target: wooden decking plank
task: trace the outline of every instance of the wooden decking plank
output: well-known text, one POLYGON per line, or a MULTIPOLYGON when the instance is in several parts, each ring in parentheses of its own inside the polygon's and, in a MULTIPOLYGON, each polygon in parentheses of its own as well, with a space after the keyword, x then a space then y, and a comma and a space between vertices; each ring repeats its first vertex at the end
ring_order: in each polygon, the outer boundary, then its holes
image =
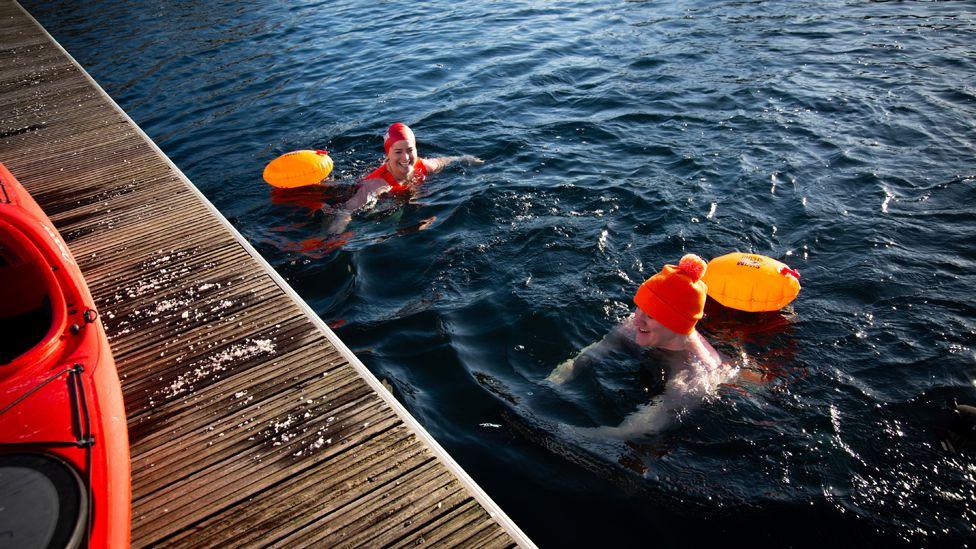
POLYGON ((183 293, 187 293, 202 305, 233 290, 233 285, 262 280, 273 286, 273 281, 249 268, 245 262, 239 260, 248 254, 234 241, 214 242, 209 249, 198 248, 191 251, 157 257, 163 266, 151 269, 121 269, 126 264, 118 263, 119 276, 113 280, 111 285, 102 286, 98 303, 108 317, 110 313, 116 317, 124 318, 146 307, 146 302, 151 299, 156 301, 174 298, 183 293), (217 265, 226 265, 218 270, 217 265))
MULTIPOLYGON (((121 355, 129 352, 128 346, 123 344, 125 337, 135 330, 153 329, 153 325, 163 323, 170 327, 175 335, 191 331, 226 314, 213 316, 236 305, 235 311, 240 308, 239 298, 251 297, 246 294, 266 294, 278 286, 271 280, 247 269, 229 270, 212 269, 215 263, 208 261, 176 268, 160 274, 169 278, 142 277, 99 300, 113 343, 118 343, 121 355), (146 299, 154 295, 158 296, 158 300, 146 299)), ((217 249, 202 259, 233 257, 237 253, 232 244, 223 250, 217 249)), ((275 302, 274 295, 261 295, 268 303, 275 302)), ((146 342, 135 342, 134 347, 145 346, 146 342)), ((250 304, 254 299, 244 300, 250 304)))
POLYGON ((77 193, 74 207, 49 216, 65 238, 69 240, 75 238, 66 234, 84 230, 91 224, 111 220, 116 227, 122 227, 123 216, 133 217, 137 214, 142 214, 146 206, 164 202, 170 202, 190 193, 181 193, 170 185, 165 184, 172 178, 165 174, 154 174, 147 171, 140 179, 139 184, 131 183, 118 189, 110 189, 106 193, 104 184, 99 185, 101 191, 96 195, 85 196, 82 192, 77 193))
MULTIPOLYGON (((121 371, 125 377, 125 388, 136 393, 147 387, 157 387, 185 374, 186 369, 207 362, 214 362, 218 353, 237 353, 243 341, 269 341, 262 352, 270 355, 295 347, 294 341, 296 336, 306 343, 314 340, 315 333, 308 330, 297 311, 288 317, 276 316, 276 312, 287 312, 292 307, 286 302, 275 302, 268 301, 259 311, 242 309, 233 314, 247 314, 247 325, 237 316, 220 316, 220 304, 212 310, 219 316, 212 322, 200 325, 196 330, 175 333, 172 341, 186 344, 186 348, 142 346, 127 348, 129 354, 120 354, 121 371), (152 359, 163 373, 143 373, 129 368, 130 364, 144 364, 152 359), (169 373, 165 370, 175 370, 169 373)), ((251 298, 238 301, 238 306, 245 306, 251 303, 251 298)), ((132 408, 130 412, 136 414, 139 408, 132 408)), ((255 301, 263 301, 256 296, 255 301)))
POLYGON ((29 23, 21 25, 11 24, 5 21, 4 30, 9 34, 0 44, 0 54, 7 56, 26 56, 36 49, 49 48, 54 49, 46 38, 33 31, 32 27, 29 23))
MULTIPOLYGON (((160 366, 177 367, 180 362, 192 362, 200 360, 210 347, 215 345, 213 337, 226 333, 224 340, 230 340, 240 333, 266 327, 272 323, 279 327, 288 325, 290 320, 301 316, 289 303, 270 299, 277 296, 273 282, 258 278, 251 284, 246 281, 240 285, 240 289, 218 301, 190 303, 182 312, 176 308, 161 314, 167 316, 153 316, 153 305, 146 309, 149 313, 139 319, 120 321, 123 337, 109 339, 119 350, 117 355, 126 381, 126 387, 136 392, 144 380, 157 375, 149 372, 141 374, 128 368, 128 363, 143 364, 152 359, 160 366), (144 339, 148 336, 166 338, 163 344, 148 345, 144 339), (185 321, 181 318, 184 314, 189 316, 185 321)), ((233 341, 241 341, 254 338, 243 337, 233 341)))
POLYGON ((144 154, 148 150, 152 150, 149 144, 132 139, 138 135, 132 130, 128 132, 118 132, 109 139, 85 141, 82 137, 95 137, 90 135, 70 138, 58 142, 60 152, 55 152, 49 148, 40 149, 36 147, 26 150, 23 159, 12 155, 4 163, 14 168, 27 180, 52 181, 64 172, 87 172, 102 164, 108 163, 125 164, 129 159, 144 154))
POLYGON ((151 270, 159 271, 171 268, 165 262, 189 257, 198 254, 208 253, 215 248, 221 247, 239 249, 243 250, 237 242, 220 234, 216 235, 200 231, 191 233, 181 238, 178 233, 168 234, 161 238, 150 235, 137 242, 114 246, 110 244, 97 248, 86 250, 75 256, 79 266, 94 274, 95 281, 90 287, 95 293, 125 291, 133 288, 120 286, 140 277, 152 277, 151 270), (107 285, 115 288, 106 289, 107 285))
POLYGON ((468 497, 456 479, 449 475, 443 478, 445 483, 435 488, 433 483, 425 484, 423 490, 406 492, 403 497, 392 501, 388 498, 375 513, 362 517, 348 528, 353 533, 343 536, 341 544, 350 547, 361 547, 368 543, 383 545, 389 540, 414 534, 429 520, 443 515, 449 511, 444 504, 448 502, 450 506, 468 497))
MULTIPOLYGON (((7 157, 9 162, 19 164, 33 161, 30 166, 23 166, 26 174, 32 165, 38 170, 37 179, 42 185, 38 188, 45 189, 60 183, 60 178, 74 175, 72 168, 84 170, 89 167, 84 165, 86 155, 65 162, 65 158, 75 151, 67 146, 59 146, 67 143, 80 144, 91 143, 107 135, 133 131, 126 123, 126 119, 119 114, 111 115, 99 109, 99 104, 80 96, 80 101, 59 112, 59 116, 69 117, 72 122, 60 124, 49 119, 40 119, 33 111, 25 111, 5 120, 9 125, 5 146, 18 154, 7 157), (41 170, 46 165, 51 165, 52 170, 41 170)), ((125 171, 126 165, 107 163, 120 171, 125 171)), ((58 97, 55 101, 64 101, 64 98, 58 97)), ((89 166, 107 165, 95 163, 89 166)))
POLYGON ((411 490, 406 490, 393 501, 385 493, 383 499, 372 513, 366 514, 339 531, 324 537, 321 541, 330 546, 355 548, 361 547, 370 540, 412 532, 417 528, 414 521, 430 512, 438 512, 436 505, 462 490, 460 484, 451 475, 441 472, 435 477, 420 482, 411 490))
POLYGON ((81 245, 95 237, 100 237, 108 241, 113 233, 118 233, 118 237, 139 236, 138 230, 144 234, 149 233, 154 223, 173 231, 178 227, 187 227, 186 222, 192 222, 206 211, 200 204, 193 193, 185 189, 172 189, 158 188, 153 192, 142 191, 135 195, 122 198, 112 203, 107 201, 96 204, 86 210, 81 209, 59 219, 58 227, 66 241, 77 242, 81 245), (119 230, 95 234, 95 229, 103 226, 119 230))
POLYGON ((7 63, 29 64, 31 60, 31 55, 41 56, 46 53, 53 55, 63 62, 68 63, 62 53, 44 37, 32 31, 30 23, 25 23, 21 25, 16 24, 3 26, 7 36, 0 44, 0 61, 7 63))
POLYGON ((295 507, 313 509, 337 498, 340 490, 358 476, 367 475, 394 454, 407 458, 421 453, 425 450, 401 423, 355 447, 348 445, 328 446, 332 453, 319 452, 311 456, 306 462, 307 466, 292 477, 282 478, 255 497, 243 512, 229 512, 223 509, 188 529, 175 535, 163 544, 191 542, 198 547, 218 547, 231 538, 239 545, 253 545, 268 532, 280 527, 284 521, 279 510, 284 507, 295 507), (325 467, 335 472, 326 476, 320 474, 325 467))
MULTIPOLYGON (((71 194, 73 203, 57 212, 53 212, 48 215, 60 230, 73 230, 83 226, 86 221, 115 212, 126 212, 130 207, 135 209, 148 202, 165 201, 182 194, 172 187, 172 177, 168 174, 147 170, 137 175, 137 179, 122 182, 116 187, 101 180, 87 189, 78 184, 73 188, 79 192, 71 194)), ((94 181, 94 178, 86 177, 86 181, 94 181)))
POLYGON ((51 49, 47 52, 40 50, 31 54, 31 63, 17 63, 18 56, 0 58, 0 94, 9 89, 15 89, 20 86, 28 87, 36 84, 47 77, 45 73, 65 67, 66 63, 56 50, 51 49))
MULTIPOLYGON (((396 425, 398 421, 379 407, 374 399, 360 391, 354 400, 339 403, 328 415, 295 427, 296 431, 283 434, 277 430, 294 415, 259 410, 262 415, 254 415, 251 422, 258 427, 258 431, 239 429, 233 440, 225 441, 224 431, 214 430, 206 433, 190 447, 202 445, 199 456, 188 450, 182 453, 184 458, 192 460, 184 463, 172 460, 173 455, 159 456, 161 460, 148 460, 142 463, 150 465, 159 473, 138 478, 140 491, 152 493, 152 498, 135 500, 134 505, 144 510, 168 506, 169 502, 188 497, 188 490, 192 489, 194 498, 205 498, 211 505, 222 500, 237 498, 248 485, 248 490, 259 491, 262 482, 270 483, 263 478, 281 468, 287 470, 298 469, 300 459, 315 446, 345 446, 350 438, 354 440, 396 425), (228 454, 234 456, 233 468, 221 466, 228 454), (365 436, 360 426, 368 422, 374 426, 365 436), (261 472, 269 467, 273 470, 261 472)), ((182 510, 188 516, 193 513, 192 507, 182 510)))
MULTIPOLYGON (((58 124, 32 110, 22 110, 10 113, 0 121, 0 146, 14 154, 5 157, 7 162, 17 162, 18 158, 29 157, 42 154, 47 155, 52 150, 64 155, 64 149, 52 147, 68 136, 80 132, 106 127, 124 122, 125 118, 119 114, 107 115, 97 102, 89 101, 82 96, 82 101, 64 109, 58 113, 59 117, 70 117, 71 123, 58 124)), ((57 97, 52 100, 64 101, 64 97, 57 97)), ((71 175, 63 171, 59 171, 59 175, 71 175)), ((118 166, 113 167, 118 170, 118 166)))
MULTIPOLYGON (((152 489, 152 498, 138 499, 133 504, 145 509, 166 506, 169 502, 188 497, 198 499, 205 496, 210 503, 230 497, 232 499, 239 495, 244 486, 258 485, 267 474, 261 469, 282 467, 288 469, 300 462, 300 458, 322 437, 324 446, 344 446, 351 440, 358 440, 375 435, 399 423, 398 419, 379 406, 375 396, 361 392, 347 395, 350 400, 341 402, 332 414, 311 419, 302 424, 288 423, 295 416, 278 410, 269 413, 262 408, 253 421, 264 426, 260 434, 238 433, 234 440, 225 443, 219 432, 196 443, 205 445, 209 454, 225 453, 236 458, 229 464, 203 456, 189 456, 194 460, 178 471, 179 478, 147 479, 146 489, 152 489), (212 450, 210 443, 220 446, 212 450), (293 426, 293 431, 283 432, 293 426), (187 494, 192 487, 194 494, 187 494), (334 442, 325 443, 328 438, 334 442)), ((166 463, 152 461, 156 468, 165 467, 166 463)))
POLYGON ((161 352, 167 352, 173 343, 186 344, 184 338, 224 318, 245 313, 244 309, 257 302, 262 308, 275 306, 276 310, 285 311, 275 298, 277 285, 267 278, 254 276, 253 272, 245 270, 234 273, 220 272, 220 278, 206 278, 204 283, 175 284, 167 288, 158 301, 138 300, 117 302, 113 305, 104 304, 105 323, 112 331, 111 341, 120 357, 132 355, 141 349, 158 347, 160 343, 146 344, 146 336, 157 336, 165 338, 161 352))
MULTIPOLYGON (((321 413, 327 416, 335 416, 330 411, 361 399, 370 392, 362 381, 355 376, 345 376, 345 368, 337 368, 331 376, 315 374, 304 377, 291 376, 279 383, 272 383, 232 393, 223 392, 224 385, 210 386, 181 400, 158 406, 151 416, 146 416, 146 421, 154 420, 160 415, 164 421, 174 413, 190 409, 200 413, 200 420, 194 424, 199 429, 210 431, 218 429, 222 432, 236 428, 247 427, 246 431, 253 431, 253 424, 276 421, 280 417, 285 417, 278 431, 292 425, 303 426, 321 413), (210 399, 229 398, 232 394, 240 403, 231 402, 227 408, 221 409, 213 405, 210 399), (289 419, 288 414, 298 414, 289 419), (333 376, 340 379, 333 381, 333 376)), ((173 438, 181 444, 166 445, 133 455, 133 462, 152 461, 158 464, 166 464, 168 458, 174 451, 181 452, 194 443, 194 438, 173 438)), ((153 433, 161 433, 166 427, 152 421, 153 433)), ((236 435, 249 436, 241 432, 235 432, 225 440, 229 443, 235 441, 236 435)), ((144 448, 138 439, 135 448, 144 448)), ((231 377, 221 381, 234 382, 231 377)), ((289 439, 291 434, 280 438, 289 439)), ((219 445, 212 450, 221 450, 219 445)))
MULTIPOLYGON (((91 268, 102 276, 93 290, 99 303, 105 303, 110 307, 117 305, 123 300, 137 299, 155 290, 164 288, 189 276, 195 275, 202 278, 233 278, 222 273, 223 269, 232 267, 212 262, 222 258, 226 254, 244 252, 238 243, 228 239, 208 238, 206 234, 198 238, 186 237, 185 246, 175 246, 176 242, 149 241, 133 250, 127 248, 120 250, 110 248, 104 251, 76 257, 80 267, 102 260, 106 263, 91 268), (124 263, 125 251, 131 251, 131 263, 124 263), (155 260, 163 264, 154 267, 146 266, 155 260)), ((234 277, 240 276, 239 269, 233 272, 234 277)), ((194 284, 192 280, 184 283, 188 285, 194 284)), ((209 282, 200 280, 201 286, 209 282)))
POLYGON ((476 548, 503 549, 510 549, 516 546, 506 532, 495 522, 490 522, 488 528, 482 530, 478 533, 470 538, 470 542, 471 546, 476 548))
POLYGON ((190 225, 184 227, 188 232, 181 241, 179 232, 173 231, 153 231, 149 228, 145 228, 118 235, 114 234, 110 237, 100 236, 76 243, 75 247, 79 249, 79 256, 83 258, 95 254, 92 259, 103 258, 111 254, 131 254, 137 260, 142 259, 142 255, 166 249, 178 250, 192 244, 201 245, 218 241, 230 243, 235 241, 225 234, 203 223, 192 221, 190 225))
POLYGON ((31 58, 28 54, 42 54, 46 52, 54 54, 63 62, 67 62, 60 50, 42 36, 32 31, 30 22, 18 25, 8 23, 4 25, 4 30, 7 34, 4 40, 0 42, 0 61, 9 62, 17 62, 21 64, 29 64, 31 58))
MULTIPOLYGON (((5 162, 15 162, 19 159, 26 160, 35 154, 48 153, 52 149, 63 153, 68 152, 51 139, 44 137, 63 135, 66 130, 65 126, 84 124, 99 114, 104 117, 114 119, 120 115, 107 113, 103 110, 99 113, 98 104, 89 100, 92 95, 91 90, 84 86, 84 82, 79 80, 74 88, 52 86, 42 89, 35 85, 16 87, 9 87, 0 92, 0 109, 6 109, 4 117, 0 121, 0 127, 3 131, 3 137, 0 141, 5 152, 5 162), (61 105, 55 117, 46 109, 45 102, 56 102, 61 105), (60 119, 71 120, 69 124, 59 123, 60 119), (70 118, 76 115, 80 116, 77 121, 70 118), (26 102, 23 96, 30 97, 26 102)), ((71 69, 65 68, 65 73, 71 69)))
POLYGON ((477 502, 462 492, 444 501, 444 506, 447 510, 445 514, 437 515, 414 531, 408 532, 395 539, 378 539, 376 543, 384 547, 414 547, 418 545, 430 545, 437 546, 439 541, 459 530, 470 526, 485 519, 486 515, 477 502))
MULTIPOLYGON (((40 61, 37 65, 14 61, 8 57, 5 68, 0 74, 0 78, 9 85, 28 83, 33 90, 39 93, 50 92, 56 92, 62 89, 74 89, 72 79, 83 78, 79 70, 63 57, 52 61, 44 56, 58 53, 57 48, 47 48, 33 47, 31 51, 37 53, 40 61), (24 82, 24 75, 17 72, 36 67, 34 77, 24 82), (60 74, 51 74, 55 72, 60 74)), ((25 59, 32 59, 28 55, 25 59)), ((89 92, 95 91, 89 88, 89 92)))
MULTIPOLYGON (((0 90, 0 104, 12 106, 16 108, 4 120, 21 121, 23 116, 36 116, 44 112, 44 119, 47 123, 42 126, 49 138, 64 135, 68 128, 89 124, 100 118, 111 120, 126 119, 120 112, 109 112, 100 107, 98 93, 86 85, 86 78, 70 64, 52 66, 36 75, 37 81, 20 82, 0 90), (50 109, 47 103, 57 102, 56 110, 50 109), (24 96, 30 96, 30 101, 24 101, 24 96)), ((67 151, 57 142, 36 152, 67 151)), ((23 145, 43 145, 43 143, 30 143, 36 134, 26 134, 23 145)))
MULTIPOLYGON (((325 462, 318 462, 315 468, 328 467, 319 471, 320 482, 315 484, 302 497, 303 514, 301 519, 282 520, 278 515, 266 519, 259 530, 254 532, 252 541, 268 544, 277 536, 286 535, 310 516, 327 516, 339 510, 355 507, 363 495, 385 490, 392 483, 400 482, 403 472, 432 460, 429 449, 411 440, 402 441, 398 439, 387 443, 386 447, 365 452, 356 448, 353 453, 356 460, 347 467, 335 468, 325 462), (326 470, 333 472, 329 476, 322 475, 326 470)), ((390 422, 379 424, 382 429, 377 429, 377 438, 403 426, 391 418, 390 422)))
MULTIPOLYGON (((167 265, 147 266, 154 261, 167 261, 175 255, 187 258, 198 253, 205 253, 221 245, 225 249, 240 248, 239 243, 218 233, 200 231, 192 235, 188 235, 181 240, 178 233, 147 233, 143 236, 138 236, 141 240, 131 246, 100 236, 78 243, 79 253, 74 255, 79 267, 92 265, 91 270, 103 274, 103 278, 95 285, 99 290, 110 291, 126 291, 132 289, 123 286, 141 278, 169 274, 167 265), (105 289, 110 284, 116 288, 105 289)), ((163 281, 173 279, 171 275, 160 277, 163 281)), ((70 247, 76 242, 66 241, 70 247)))
POLYGON ((166 227, 185 227, 195 222, 205 211, 200 205, 195 195, 187 191, 177 190, 168 194, 168 199, 154 204, 142 201, 136 201, 137 206, 125 208, 114 208, 107 206, 96 210, 94 214, 89 214, 69 220, 70 224, 66 223, 64 229, 58 228, 66 242, 71 242, 81 249, 88 249, 93 245, 104 245, 123 238, 137 237, 160 232, 151 230, 156 223, 166 227), (110 241, 110 235, 119 235, 110 241))
MULTIPOLYGON (((30 113, 49 112, 48 104, 57 101, 59 109, 70 104, 63 99, 73 99, 77 107, 77 99, 95 97, 94 93, 89 84, 73 67, 66 65, 63 71, 59 70, 58 79, 42 82, 26 87, 10 87, 0 95, 0 109, 12 116, 18 116, 30 113)), ((54 76, 50 72, 47 76, 54 76)))
POLYGON ((266 264, 92 81, 14 2, 0 2, 0 158, 48 213, 85 274, 112 346, 123 388, 130 431, 133 502, 132 546, 218 546, 283 542, 376 545, 411 543, 420 539, 454 539, 484 543, 511 542, 515 526, 499 527, 482 505, 503 516, 347 350, 266 264))
MULTIPOLYGON (((173 436, 170 442, 182 449, 189 448, 208 437, 199 435, 214 432, 231 434, 214 447, 209 440, 206 448, 199 448, 213 454, 253 436, 253 426, 267 424, 283 416, 290 427, 293 419, 296 428, 304 426, 318 416, 324 416, 330 426, 336 422, 327 419, 345 413, 348 407, 362 400, 369 392, 367 386, 354 376, 350 376, 341 382, 331 382, 323 389, 318 389, 312 384, 322 376, 315 375, 283 386, 289 389, 293 388, 302 392, 302 401, 312 400, 311 404, 296 403, 296 398, 288 398, 289 393, 280 392, 281 386, 273 388, 278 390, 269 394, 253 393, 246 395, 244 406, 233 411, 232 415, 217 415, 221 412, 211 409, 210 422, 197 425, 183 436, 173 436), (289 416, 293 412, 298 415, 297 419, 289 416), (248 428, 242 429, 240 424, 246 424, 248 428), (339 387, 334 383, 343 383, 339 387)), ((181 465, 187 467, 192 464, 177 457, 164 446, 160 450, 134 454, 133 465, 143 465, 151 462, 156 467, 164 467, 179 460, 181 465)), ((133 473, 133 484, 139 484, 140 473, 133 473)), ((202 461, 206 456, 195 456, 202 461)))
MULTIPOLYGON (((4 150, 4 161, 8 166, 20 168, 20 163, 36 155, 49 153, 52 148, 62 154, 66 154, 66 150, 56 147, 57 143, 75 127, 82 128, 108 124, 118 117, 110 117, 99 111, 97 104, 84 103, 67 110, 62 116, 73 116, 77 113, 85 117, 67 127, 52 121, 44 112, 31 109, 20 109, 8 112, 0 121, 0 150, 4 150)), ((45 179, 37 178, 38 182, 57 182, 57 176, 71 175, 70 171, 59 169, 57 174, 45 179)), ((19 173, 30 173, 25 170, 19 173)), ((62 98, 55 98, 56 102, 62 98)))
POLYGON ((399 465, 373 477, 371 482, 362 483, 354 488, 356 494, 354 498, 350 498, 350 503, 337 508, 330 506, 313 514, 314 520, 297 528, 293 528, 280 538, 274 540, 274 545, 287 546, 302 544, 332 547, 336 546, 341 540, 334 539, 326 540, 335 534, 346 535, 350 534, 346 527, 383 504, 387 499, 399 497, 420 485, 435 483, 446 474, 429 455, 420 458, 408 460, 399 465))
MULTIPOLYGON (((262 366, 277 354, 286 352, 312 340, 314 334, 301 322, 301 318, 296 316, 289 321, 274 325, 248 326, 243 334, 235 334, 234 338, 222 338, 200 346, 188 355, 170 355, 156 356, 160 366, 153 375, 136 377, 135 373, 127 374, 123 384, 124 390, 132 396, 125 401, 130 422, 152 412, 153 408, 174 401, 195 390, 199 390, 230 375, 229 366, 233 366, 235 371, 244 371, 262 366), (301 336, 297 340, 290 336, 301 336), (130 383, 129 377, 135 378, 130 383)), ((233 333, 234 328, 228 323, 223 326, 222 333, 233 333)))
MULTIPOLYGON (((131 140, 136 134, 123 118, 95 118, 97 112, 92 104, 92 118, 88 120, 80 120, 70 126, 64 127, 62 135, 48 135, 53 132, 39 130, 35 135, 25 135, 24 139, 33 138, 39 140, 43 137, 45 143, 57 142, 70 152, 56 151, 52 149, 42 148, 30 157, 30 162, 49 169, 44 174, 62 173, 74 169, 78 164, 78 155, 90 156, 93 161, 126 163, 140 148, 127 149, 126 145, 130 144, 137 145, 131 140)), ((84 110, 84 103, 78 103, 77 110, 84 110)), ((47 130, 50 126, 42 129, 47 130)))
MULTIPOLYGON (((291 476, 294 472, 293 463, 289 456, 297 451, 298 445, 316 436, 315 432, 302 439, 298 439, 274 448, 250 447, 232 463, 233 470, 228 471, 227 464, 202 470, 178 483, 170 485, 154 494, 152 498, 144 500, 151 508, 140 511, 156 510, 155 517, 139 524, 134 530, 141 528, 151 529, 157 532, 154 536, 163 537, 182 528, 188 527, 214 510, 257 493, 276 481, 275 475, 291 476), (166 506, 172 504, 176 511, 166 506)), ((338 430, 333 436, 340 437, 340 444, 358 444, 367 438, 390 428, 399 421, 394 415, 375 420, 377 427, 369 431, 350 425, 338 430)), ((376 407, 368 407, 368 411, 376 412, 376 407)))
MULTIPOLYGON (((276 446, 266 440, 253 440, 238 446, 243 455, 233 461, 233 470, 211 466, 179 470, 180 478, 166 478, 164 482, 147 485, 159 488, 149 497, 133 501, 133 508, 151 516, 144 520, 143 526, 151 526, 150 522, 170 523, 175 520, 183 521, 188 525, 205 518, 211 511, 258 492, 301 469, 299 454, 308 449, 321 438, 323 446, 341 448, 364 440, 391 428, 399 423, 394 416, 383 417, 377 406, 358 400, 355 408, 349 410, 355 419, 370 418, 375 420, 375 429, 364 430, 351 423, 340 426, 328 434, 315 432, 276 446), (166 517, 152 511, 169 508, 178 503, 179 508, 166 517)), ((322 450, 330 455, 332 450, 322 450)))
MULTIPOLYGON (((225 510, 215 514, 193 527, 193 531, 201 534, 191 538, 194 545, 217 547, 223 540, 230 539, 241 545, 252 545, 261 542, 268 543, 268 534, 287 527, 289 520, 284 520, 279 511, 282 507, 298 507, 314 512, 330 506, 337 507, 349 500, 348 494, 357 484, 375 482, 373 475, 382 474, 379 468, 396 456, 401 461, 423 456, 426 451, 401 423, 357 446, 331 446, 332 454, 319 453, 309 458, 307 467, 293 477, 282 479, 275 485, 271 485, 254 500, 244 513, 229 513, 225 510), (320 475, 323 467, 335 472, 327 476, 320 475)), ((184 532, 167 541, 191 540, 184 532)))
POLYGON ((65 174, 57 185, 50 185, 45 189, 32 194, 36 200, 50 205, 45 211, 55 224, 61 214, 105 200, 117 195, 128 194, 141 191, 147 183, 167 180, 171 184, 177 180, 169 173, 160 180, 155 176, 158 172, 158 159, 147 153, 128 162, 124 171, 113 165, 96 166, 84 174, 65 174))
MULTIPOLYGON (((203 351, 198 345, 220 332, 228 332, 224 327, 236 322, 238 327, 231 326, 228 338, 235 332, 243 331, 245 319, 252 326, 267 318, 267 322, 278 324, 300 315, 298 310, 291 311, 291 304, 277 300, 276 287, 272 281, 258 278, 249 280, 236 280, 226 294, 214 294, 205 301, 199 299, 187 302, 176 299, 159 303, 146 302, 146 307, 136 310, 133 315, 122 319, 117 324, 119 331, 110 339, 113 345, 118 345, 120 361, 135 361, 140 358, 175 356, 177 361, 191 360, 203 351), (139 339, 139 335, 162 337, 167 340, 162 344, 147 345, 145 341, 139 339), (272 316, 279 312, 287 316, 272 316)), ((138 373, 127 373, 130 387, 136 388, 139 378, 138 373)), ((195 297, 191 289, 188 299, 195 297)))
POLYGON ((488 520, 473 522, 468 528, 456 530, 441 540, 438 544, 448 547, 472 547, 484 542, 484 541, 493 539, 497 531, 502 530, 497 525, 488 520))
POLYGON ((7 112, 0 127, 4 129, 8 145, 16 145, 23 152, 27 149, 36 154, 48 154, 52 151, 64 153, 64 149, 55 146, 59 140, 75 132, 97 125, 103 126, 126 120, 120 113, 106 113, 91 90, 85 87, 83 79, 79 79, 77 87, 65 88, 56 82, 61 76, 70 74, 74 70, 69 64, 51 67, 36 75, 37 81, 23 81, 0 88, 0 105, 11 99, 15 104, 20 94, 30 94, 33 103, 7 112), (56 101, 60 104, 54 121, 48 116, 39 116, 43 111, 32 106, 46 101, 56 101), (45 121, 30 131, 10 132, 39 119, 45 121))
MULTIPOLYGON (((151 356, 153 347, 163 355, 168 353, 192 351, 194 344, 187 339, 223 319, 232 320, 230 316, 243 316, 250 311, 243 310, 252 305, 265 309, 273 306, 283 312, 288 309, 278 305, 274 281, 254 276, 253 272, 243 270, 236 272, 215 272, 210 276, 200 278, 206 282, 198 283, 190 282, 168 286, 160 301, 139 300, 123 301, 118 292, 111 297, 112 302, 98 304, 103 312, 103 323, 112 331, 109 339, 120 357, 134 357, 142 350, 146 350, 146 356, 151 356), (163 342, 148 343, 139 336, 154 335, 164 338, 163 342), (183 350, 171 349, 174 345, 192 346, 183 350)), ((247 318, 252 323, 258 318, 247 318)))
POLYGON ((58 78, 47 81, 42 81, 26 86, 10 86, 0 93, 0 109, 15 120, 19 117, 32 115, 40 117, 52 124, 57 124, 57 117, 52 121, 52 115, 61 115, 59 111, 52 112, 50 103, 57 103, 58 108, 70 109, 78 107, 80 103, 86 103, 89 98, 95 98, 95 93, 79 74, 68 65, 56 71, 48 71, 45 76, 58 78))
POLYGON ((233 376, 213 385, 213 390, 218 392, 204 405, 216 407, 222 403, 224 395, 234 395, 236 400, 229 407, 225 405, 219 413, 199 413, 199 405, 194 409, 186 408, 171 411, 167 413, 156 412, 153 417, 154 431, 147 436, 140 437, 137 443, 130 445, 133 461, 137 459, 145 460, 165 450, 165 442, 178 441, 183 434, 213 423, 214 415, 218 419, 233 416, 249 422, 243 408, 251 402, 262 403, 258 396, 267 387, 274 387, 280 392, 293 385, 300 379, 311 376, 322 376, 337 375, 340 379, 330 378, 330 382, 335 386, 354 376, 349 368, 338 369, 346 364, 335 350, 326 346, 307 346, 292 351, 281 357, 268 368, 254 376, 233 376), (289 376, 282 376, 280 371, 287 371, 289 376))

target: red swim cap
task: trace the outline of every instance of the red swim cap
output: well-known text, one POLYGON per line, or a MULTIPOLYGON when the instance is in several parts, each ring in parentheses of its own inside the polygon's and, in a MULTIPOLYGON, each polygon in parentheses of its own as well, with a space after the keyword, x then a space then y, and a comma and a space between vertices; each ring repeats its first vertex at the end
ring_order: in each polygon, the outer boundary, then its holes
POLYGON ((386 132, 384 139, 384 151, 388 154, 392 145, 398 141, 402 140, 406 140, 415 145, 416 143, 414 134, 410 128, 402 123, 398 122, 391 125, 386 132))

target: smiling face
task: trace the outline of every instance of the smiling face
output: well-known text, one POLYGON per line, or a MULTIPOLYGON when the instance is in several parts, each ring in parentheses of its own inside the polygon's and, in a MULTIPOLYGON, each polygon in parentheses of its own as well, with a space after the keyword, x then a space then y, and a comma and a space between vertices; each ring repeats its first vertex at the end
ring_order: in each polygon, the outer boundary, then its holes
POLYGON ((669 346, 670 342, 676 334, 638 308, 635 313, 633 322, 636 329, 635 338, 635 342, 642 347, 656 347, 669 346))
POLYGON ((416 146, 414 142, 410 140, 401 140, 393 143, 388 151, 386 162, 387 168, 396 180, 400 182, 405 182, 413 178, 413 169, 417 156, 416 146))

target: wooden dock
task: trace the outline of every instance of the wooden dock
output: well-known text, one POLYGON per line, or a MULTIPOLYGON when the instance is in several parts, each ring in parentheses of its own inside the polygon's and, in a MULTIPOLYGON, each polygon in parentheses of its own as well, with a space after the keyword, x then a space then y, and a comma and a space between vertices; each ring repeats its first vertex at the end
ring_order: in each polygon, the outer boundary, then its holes
POLYGON ((132 546, 249 546, 253 545, 380 546, 533 546, 528 539, 365 368, 348 349, 99 86, 15 1, 0 0, 0 159, 28 189, 62 233, 88 281, 111 342, 125 397, 131 446, 132 546))

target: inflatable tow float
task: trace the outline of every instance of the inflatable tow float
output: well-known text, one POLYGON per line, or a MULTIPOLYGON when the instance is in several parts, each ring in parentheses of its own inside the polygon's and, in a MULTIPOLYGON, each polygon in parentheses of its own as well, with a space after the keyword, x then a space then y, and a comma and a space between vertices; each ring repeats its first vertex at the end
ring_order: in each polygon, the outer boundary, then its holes
POLYGON ((763 255, 740 253, 731 253, 712 259, 709 263, 702 279, 707 286, 707 295, 723 306, 746 312, 763 312, 778 311, 793 301, 800 291, 799 273, 782 262, 763 255))
POLYGON ((286 153, 271 161, 265 168, 263 172, 263 179, 269 184, 277 188, 294 188, 320 184, 333 171, 333 161, 326 150, 300 150, 286 153))

